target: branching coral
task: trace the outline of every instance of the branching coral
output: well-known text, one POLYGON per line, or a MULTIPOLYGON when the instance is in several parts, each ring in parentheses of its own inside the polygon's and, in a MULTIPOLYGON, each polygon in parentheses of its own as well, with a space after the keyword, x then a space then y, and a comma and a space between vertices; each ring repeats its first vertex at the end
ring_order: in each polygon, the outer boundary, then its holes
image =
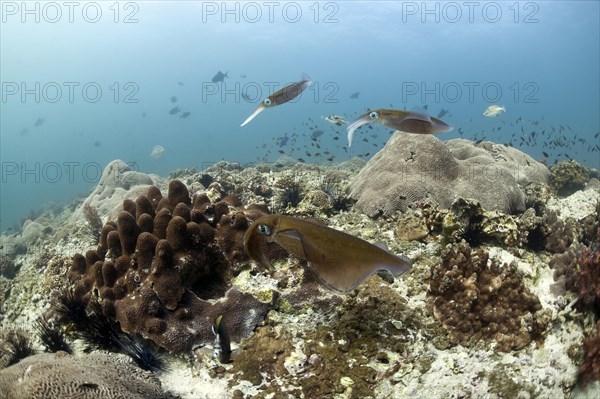
POLYGON ((451 344, 466 343, 483 339, 497 341, 496 349, 500 351, 520 350, 534 340, 541 339, 549 321, 547 313, 543 311, 539 299, 526 288, 515 265, 500 265, 496 260, 489 260, 487 253, 481 249, 473 253, 467 243, 463 242, 459 244, 447 246, 442 255, 442 262, 432 267, 428 295, 434 317, 446 327, 451 344))

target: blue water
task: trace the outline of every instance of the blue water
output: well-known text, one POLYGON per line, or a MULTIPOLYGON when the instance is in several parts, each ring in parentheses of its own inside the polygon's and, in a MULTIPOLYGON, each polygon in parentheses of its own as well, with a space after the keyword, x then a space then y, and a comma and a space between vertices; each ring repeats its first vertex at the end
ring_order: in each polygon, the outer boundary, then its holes
POLYGON ((425 106, 433 117, 443 108, 451 111, 443 119, 456 129, 439 137, 446 139, 460 137, 459 127, 465 138, 491 140, 511 144, 538 159, 546 151, 549 164, 570 157, 590 167, 600 168, 600 152, 589 152, 598 142, 600 98, 600 14, 598 1, 456 2, 345 1, 341 2, 244 2, 140 1, 125 3, 101 2, 75 2, 73 8, 63 3, 2 1, 1 33, 1 91, 0 154, 2 169, 0 197, 0 231, 4 231, 49 201, 66 202, 91 190, 104 166, 118 157, 142 171, 165 175, 177 168, 202 167, 222 159, 244 163, 278 159, 280 150, 290 153, 291 143, 279 149, 274 138, 296 132, 298 150, 289 155, 311 162, 325 162, 324 156, 312 158, 305 155, 304 144, 310 153, 329 151, 337 163, 360 154, 366 160, 389 138, 389 128, 360 129, 347 153, 344 127, 337 129, 341 139, 320 116, 336 113, 351 120, 369 108, 412 108, 425 106), (315 82, 297 101, 264 112, 243 129, 239 126, 263 98, 287 84, 299 80, 304 72, 315 82), (505 105, 507 112, 494 119, 481 114, 491 104, 505 105), (562 136, 576 144, 549 150, 543 143, 562 136), (309 126, 327 132, 319 138, 320 151, 311 146, 309 126), (166 149, 161 159, 150 158, 151 148, 158 143, 166 149), (534 143, 521 144, 534 130, 547 132, 534 143), (223 83, 213 84, 210 79, 220 70, 229 74, 223 83), (182 110, 173 116, 168 113, 175 105, 182 110), (348 98, 353 92, 361 92, 357 100, 348 98), (257 98, 245 102, 241 93, 257 98), (180 118, 183 111, 192 112, 188 118, 180 118), (41 126, 33 126, 42 117, 41 126))

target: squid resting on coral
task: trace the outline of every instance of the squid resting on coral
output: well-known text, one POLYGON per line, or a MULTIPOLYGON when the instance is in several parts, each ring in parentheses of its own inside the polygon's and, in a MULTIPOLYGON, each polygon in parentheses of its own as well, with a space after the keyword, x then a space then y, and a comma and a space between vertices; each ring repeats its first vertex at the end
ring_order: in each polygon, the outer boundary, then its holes
POLYGON ((313 221, 282 215, 266 215, 258 219, 250 226, 245 235, 244 242, 246 251, 251 258, 265 267, 271 267, 271 263, 265 253, 265 241, 276 243, 292 254, 299 258, 306 260, 308 265, 315 273, 322 284, 331 290, 342 293, 346 293, 354 289, 370 276, 380 270, 385 270, 397 277, 410 269, 412 262, 404 256, 397 256, 378 246, 353 236, 313 221))

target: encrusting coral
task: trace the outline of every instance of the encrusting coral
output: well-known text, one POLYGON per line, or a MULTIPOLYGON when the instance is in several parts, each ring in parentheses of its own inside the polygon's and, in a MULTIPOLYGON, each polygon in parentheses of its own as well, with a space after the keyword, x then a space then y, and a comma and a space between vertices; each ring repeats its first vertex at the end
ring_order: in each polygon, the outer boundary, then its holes
POLYGON ((150 187, 146 196, 139 196, 136 201, 126 200, 116 222, 108 222, 102 229, 98 249, 74 256, 69 278, 75 285, 75 296, 88 301, 95 295, 101 303, 104 314, 118 321, 122 330, 131 334, 136 333, 175 353, 188 353, 195 347, 213 341, 212 322, 219 315, 224 315, 233 341, 249 335, 255 326, 261 322, 272 304, 259 301, 251 295, 230 287, 229 281, 237 271, 236 265, 246 259, 243 248, 243 236, 250 221, 267 213, 267 208, 259 206, 243 207, 238 197, 228 196, 217 202, 211 202, 206 194, 195 195, 192 200, 184 183, 173 179, 169 185, 168 195, 164 198, 157 187, 150 187))
POLYGON ((468 243, 462 242, 456 245, 448 245, 442 255, 442 262, 432 266, 428 298, 434 317, 444 325, 448 332, 450 343, 454 345, 460 343, 467 344, 471 341, 492 340, 497 343, 496 349, 503 352, 522 349, 532 341, 542 339, 550 319, 548 313, 543 311, 539 299, 524 286, 518 271, 514 265, 500 265, 496 260, 489 260, 487 253, 481 249, 473 253, 468 243))

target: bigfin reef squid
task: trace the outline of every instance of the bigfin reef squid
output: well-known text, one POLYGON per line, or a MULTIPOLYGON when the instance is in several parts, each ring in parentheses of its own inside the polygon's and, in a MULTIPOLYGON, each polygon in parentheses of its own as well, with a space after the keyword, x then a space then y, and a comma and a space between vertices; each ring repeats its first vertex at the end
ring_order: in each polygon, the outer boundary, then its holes
POLYGON ((397 256, 378 246, 356 237, 316 222, 289 216, 273 214, 260 217, 246 231, 244 242, 246 252, 253 260, 267 268, 271 268, 271 263, 264 252, 263 240, 276 243, 293 255, 307 261, 308 266, 313 270, 321 283, 329 289, 339 293, 347 293, 353 290, 373 274, 384 269, 396 277, 408 271, 412 265, 411 260, 403 256, 397 256))
POLYGON ((368 123, 374 123, 382 125, 398 130, 409 133, 426 134, 430 134, 450 132, 454 128, 436 117, 430 117, 425 111, 411 111, 388 109, 376 109, 368 112, 358 118, 347 126, 348 148, 352 143, 353 135, 356 129, 368 123))
POLYGON ((264 99, 256 109, 240 126, 243 127, 255 118, 260 113, 266 109, 289 102, 300 95, 304 90, 310 86, 312 82, 306 74, 303 74, 302 78, 299 82, 292 83, 286 86, 264 99))

